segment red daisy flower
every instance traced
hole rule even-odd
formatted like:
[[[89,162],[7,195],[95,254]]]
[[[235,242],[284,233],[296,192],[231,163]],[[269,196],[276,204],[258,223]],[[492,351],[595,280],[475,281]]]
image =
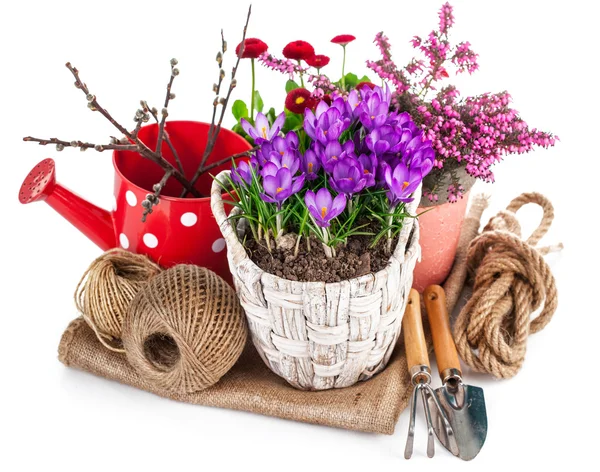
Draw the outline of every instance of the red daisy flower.
[[[355,36],[347,34],[342,34],[344,35],[339,35],[334,37],[331,41],[333,43],[338,44],[342,46],[346,46],[349,43],[355,40],[356,38]]]
[[[356,89],[359,90],[363,88],[364,86],[368,86],[369,88],[374,89],[376,85],[375,84],[371,82],[363,81],[364,82],[360,82],[356,85]]]
[[[330,94],[327,94],[323,96],[321,100],[325,102],[327,105],[331,106],[332,102],[332,98]]]
[[[308,43],[309,42],[299,40],[288,43],[283,50],[283,54],[287,59],[298,60],[307,60],[315,55],[313,46]]]
[[[311,94],[307,89],[303,88],[298,88],[289,92],[286,98],[285,103],[285,108],[294,113],[303,114],[306,108],[313,108],[315,104],[315,100],[312,98]]]
[[[242,55],[242,58],[257,58],[268,49],[268,45],[261,40],[257,38],[247,38],[244,42],[244,47]],[[240,56],[239,55],[242,43],[239,43],[235,49],[236,55]]]
[[[311,66],[317,68],[321,68],[325,66],[330,62],[330,58],[328,56],[322,55],[315,55],[305,60],[309,66]]]

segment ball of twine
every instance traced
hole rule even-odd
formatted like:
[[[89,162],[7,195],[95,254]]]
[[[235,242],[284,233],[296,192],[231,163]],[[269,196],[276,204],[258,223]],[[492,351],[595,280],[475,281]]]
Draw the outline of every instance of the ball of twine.
[[[135,297],[126,315],[123,330],[123,342],[128,361],[146,381],[163,390],[181,394],[194,393],[215,384],[235,363],[243,350],[247,336],[247,328],[242,308],[234,291],[224,280],[208,269],[191,265],[178,265],[161,273],[150,281]]]
[[[518,372],[524,362],[528,336],[544,328],[550,321],[557,307],[557,291],[553,275],[543,256],[551,252],[562,249],[562,244],[539,248],[537,244],[549,229],[554,217],[553,207],[548,199],[537,193],[525,193],[513,200],[506,209],[498,213],[484,228],[483,232],[472,241],[468,249],[467,262],[470,271],[475,273],[475,277],[472,296],[460,313],[454,325],[454,335],[458,352],[467,365],[479,372],[487,372],[498,378],[510,378]],[[533,203],[542,207],[544,213],[541,223],[527,240],[521,239],[521,228],[515,214],[524,204]],[[532,319],[532,315],[543,306],[538,315]]]
[[[102,344],[110,350],[122,352],[121,343],[122,327],[125,314],[131,302],[140,289],[147,284],[150,279],[160,273],[162,269],[145,256],[131,253],[121,249],[111,249],[93,261],[82,277],[75,291],[75,303],[82,316],[94,331]]]

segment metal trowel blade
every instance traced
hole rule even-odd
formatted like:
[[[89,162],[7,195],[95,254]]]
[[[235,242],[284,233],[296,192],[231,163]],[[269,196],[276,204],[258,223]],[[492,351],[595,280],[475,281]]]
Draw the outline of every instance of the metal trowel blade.
[[[487,418],[483,390],[478,387],[461,384],[459,388],[463,393],[455,394],[445,386],[436,389],[434,393],[450,424],[458,447],[458,457],[466,461],[471,460],[479,453],[485,441],[487,434]],[[437,411],[434,404],[434,400],[429,396],[428,401],[433,414],[432,422],[435,433],[440,441],[448,450],[452,452],[451,438],[447,435],[442,416]]]

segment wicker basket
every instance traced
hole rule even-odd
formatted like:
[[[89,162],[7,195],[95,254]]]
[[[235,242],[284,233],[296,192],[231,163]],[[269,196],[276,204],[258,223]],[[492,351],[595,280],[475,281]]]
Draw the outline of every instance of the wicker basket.
[[[269,368],[296,388],[307,390],[318,390],[347,387],[361,380],[367,380],[385,368],[400,332],[402,317],[411,285],[413,270],[420,252],[418,223],[416,219],[407,219],[399,237],[399,241],[387,267],[379,272],[336,283],[312,282],[299,282],[284,279],[263,271],[249,258],[238,237],[234,221],[227,218],[221,195],[222,189],[218,182],[213,182],[210,205],[228,247],[228,261],[238,295],[246,314],[253,342],[261,357]],[[419,187],[414,202],[408,205],[408,212],[415,214],[420,195]],[[216,178],[223,182],[224,172]]]

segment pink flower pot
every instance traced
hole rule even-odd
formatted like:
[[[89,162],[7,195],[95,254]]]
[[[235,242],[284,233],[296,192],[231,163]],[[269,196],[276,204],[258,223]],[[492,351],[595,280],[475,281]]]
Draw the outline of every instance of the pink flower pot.
[[[430,207],[418,207],[418,213],[428,211],[419,217],[420,233],[420,243],[422,252],[421,261],[416,264],[413,280],[413,288],[421,292],[428,286],[432,284],[441,284],[446,278],[451,270],[456,252],[461,229],[465,215],[469,196],[469,191],[457,203],[447,203]]]

